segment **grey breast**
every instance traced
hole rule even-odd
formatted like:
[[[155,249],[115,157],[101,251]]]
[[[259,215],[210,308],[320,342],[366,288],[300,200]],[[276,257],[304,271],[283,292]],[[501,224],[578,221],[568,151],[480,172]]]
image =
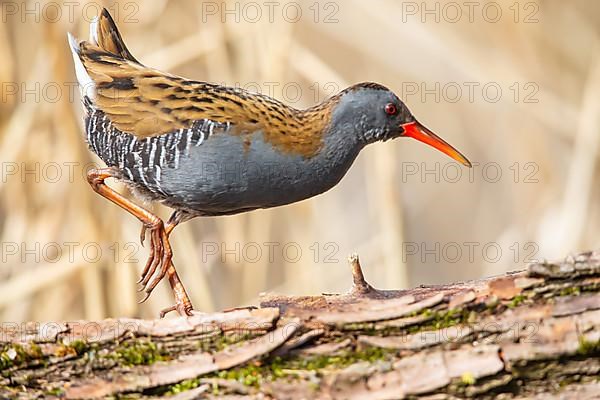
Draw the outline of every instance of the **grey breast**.
[[[122,179],[150,199],[160,201],[171,207],[185,210],[198,215],[222,215],[292,203],[326,191],[339,181],[353,162],[359,150],[348,148],[333,138],[325,138],[323,148],[316,156],[308,157],[283,152],[264,140],[262,132],[258,131],[250,135],[238,135],[230,133],[233,127],[229,124],[206,120],[195,121],[189,129],[181,129],[158,136],[140,139],[116,129],[101,111],[91,110],[86,121],[89,147],[109,166],[118,168],[122,173]]]

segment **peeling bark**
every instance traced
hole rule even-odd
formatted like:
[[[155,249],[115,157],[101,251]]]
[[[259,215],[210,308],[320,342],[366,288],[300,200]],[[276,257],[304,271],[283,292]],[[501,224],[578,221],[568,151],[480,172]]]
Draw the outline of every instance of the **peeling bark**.
[[[432,399],[469,398],[599,398],[600,389],[600,253],[589,252],[554,263],[532,263],[527,270],[478,281],[394,291],[376,290],[365,281],[357,257],[352,257],[353,288],[346,294],[296,297],[264,295],[259,308],[211,314],[196,314],[192,317],[150,321],[133,319],[15,324],[3,323],[0,332],[0,398],[156,398],[168,395],[177,400],[231,396],[235,398],[316,398],[335,399],[364,398],[389,399],[422,397]]]

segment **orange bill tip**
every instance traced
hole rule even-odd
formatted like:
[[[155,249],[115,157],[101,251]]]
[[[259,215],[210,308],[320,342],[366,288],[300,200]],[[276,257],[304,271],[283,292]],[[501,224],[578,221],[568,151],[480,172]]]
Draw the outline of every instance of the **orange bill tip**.
[[[472,167],[471,162],[462,154],[456,149],[431,131],[423,125],[417,121],[412,122],[401,125],[404,130],[404,136],[410,137],[431,146],[447,155],[455,160],[468,167]]]

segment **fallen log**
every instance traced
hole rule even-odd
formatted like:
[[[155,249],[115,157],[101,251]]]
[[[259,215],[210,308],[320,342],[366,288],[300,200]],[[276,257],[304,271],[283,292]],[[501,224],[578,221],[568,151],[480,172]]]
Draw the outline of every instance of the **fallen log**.
[[[131,398],[148,399],[166,396],[178,400],[229,396],[233,398],[270,398],[381,399],[412,398],[446,399],[465,398],[597,398],[600,394],[600,253],[588,252],[559,261],[530,264],[526,270],[481,280],[403,290],[386,291],[374,289],[365,281],[357,256],[350,257],[354,285],[347,294],[293,297],[264,294],[259,307],[161,320],[114,319],[94,321],[3,323],[0,332],[0,398]]]

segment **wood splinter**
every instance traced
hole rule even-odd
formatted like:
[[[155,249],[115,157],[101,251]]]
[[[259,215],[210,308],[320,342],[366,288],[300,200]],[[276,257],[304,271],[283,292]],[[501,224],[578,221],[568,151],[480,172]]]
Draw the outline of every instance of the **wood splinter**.
[[[353,284],[351,289],[348,295],[355,296],[379,297],[382,295],[379,290],[373,287],[365,280],[363,272],[360,263],[358,254],[355,253],[349,256],[348,261],[352,270]]]

